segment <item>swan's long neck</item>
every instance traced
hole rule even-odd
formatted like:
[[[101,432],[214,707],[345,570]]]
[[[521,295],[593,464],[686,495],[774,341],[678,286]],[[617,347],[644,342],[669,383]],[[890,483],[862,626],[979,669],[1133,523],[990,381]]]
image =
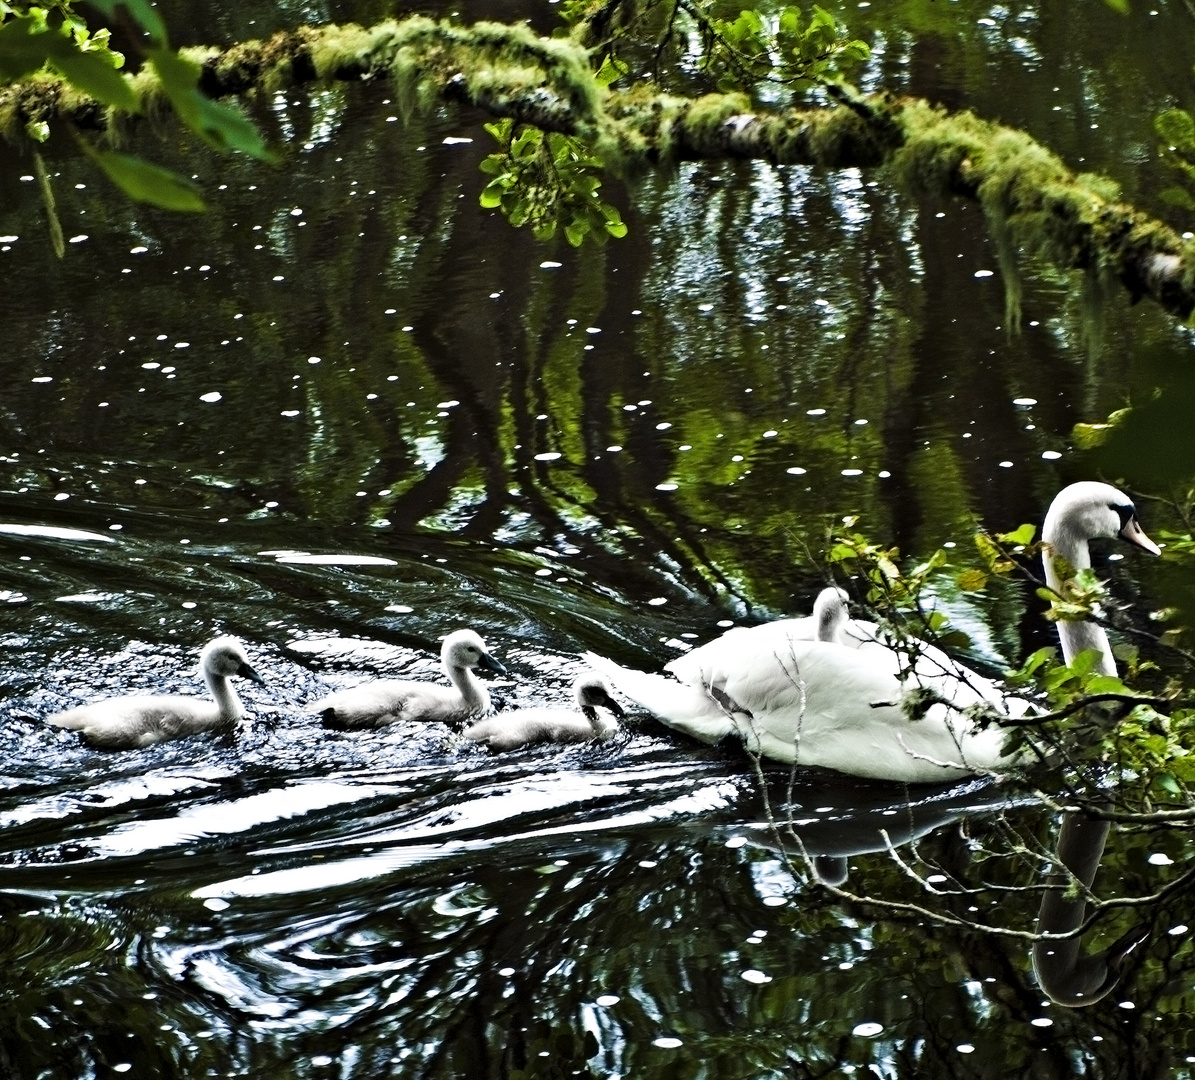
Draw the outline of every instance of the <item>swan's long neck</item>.
[[[1042,536],[1048,546],[1044,556],[1045,578],[1051,589],[1061,593],[1064,582],[1058,568],[1058,562],[1066,564],[1075,572],[1090,568],[1091,563],[1088,539],[1063,520],[1047,520]],[[1065,663],[1069,665],[1078,654],[1086,650],[1095,649],[1100,655],[1099,667],[1100,674],[1117,675],[1115,660],[1106,634],[1102,627],[1088,620],[1077,621],[1059,620],[1056,624]]]
[[[218,672],[204,668],[204,679],[210,694],[216,703],[219,722],[227,724],[239,721],[245,714],[244,706],[229,678]]]
[[[1048,880],[1050,890],[1043,896],[1037,927],[1037,933],[1064,934],[1078,929],[1085,917],[1087,903],[1085,893],[1092,885],[1100,862],[1109,828],[1109,822],[1071,813],[1064,817],[1057,846],[1057,856],[1062,865],[1051,873]],[[1110,969],[1107,954],[1082,956],[1083,936],[1076,934],[1068,939],[1037,941],[1033,947],[1033,964],[1042,988],[1055,1002],[1072,1007],[1090,1004],[1107,993],[1115,982],[1116,970]],[[1076,897],[1067,894],[1073,879],[1084,887]]]
[[[443,669],[449,680],[458,690],[466,707],[471,712],[485,713],[490,711],[491,705],[490,697],[487,688],[476,678],[471,668],[451,664],[445,660]]]

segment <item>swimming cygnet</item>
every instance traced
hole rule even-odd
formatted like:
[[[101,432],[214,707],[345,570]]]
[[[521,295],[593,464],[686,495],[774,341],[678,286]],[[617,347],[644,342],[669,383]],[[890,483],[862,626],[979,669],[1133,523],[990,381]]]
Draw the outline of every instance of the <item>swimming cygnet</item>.
[[[335,692],[308,707],[307,712],[320,715],[325,726],[340,729],[364,729],[381,727],[402,720],[437,721],[461,721],[483,715],[491,710],[490,694],[472,673],[478,668],[504,675],[508,672],[488,651],[482,638],[474,631],[466,629],[453,632],[444,638],[441,651],[442,668],[452,687],[407,680],[377,680]]]
[[[210,642],[201,653],[200,668],[213,701],[174,695],[143,695],[112,698],[57,713],[46,718],[46,723],[80,732],[87,745],[104,750],[129,750],[216,729],[230,729],[245,716],[245,709],[229,678],[236,675],[264,686],[263,680],[249,664],[240,641],[230,637],[219,637]]]
[[[612,697],[606,680],[596,672],[590,671],[578,676],[573,685],[574,698],[581,713],[557,707],[538,707],[499,713],[472,725],[464,732],[464,737],[496,751],[507,751],[539,743],[573,743],[607,740],[619,730],[619,722],[609,720],[597,712],[599,706],[608,709],[618,718],[625,716],[622,708]]]

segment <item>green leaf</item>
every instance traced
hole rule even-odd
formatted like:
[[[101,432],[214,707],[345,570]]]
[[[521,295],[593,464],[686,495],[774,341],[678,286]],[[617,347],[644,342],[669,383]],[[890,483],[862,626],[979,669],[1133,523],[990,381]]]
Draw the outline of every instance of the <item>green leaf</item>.
[[[1057,651],[1054,646],[1047,646],[1037,650],[1026,659],[1020,670],[1024,674],[1032,674],[1045,664],[1053,659]]]
[[[599,86],[608,86],[619,78],[626,75],[630,69],[626,63],[608,55],[603,60],[602,64],[594,77]]]
[[[589,224],[583,220],[575,220],[564,228],[566,238],[571,246],[576,247],[580,247],[589,231]]]
[[[129,113],[138,113],[140,109],[138,100],[128,80],[111,66],[100,52],[82,52],[72,45],[70,50],[52,57],[52,64],[70,83],[99,101]]]
[[[167,39],[166,27],[160,16],[148,0],[90,0],[92,6],[104,13],[110,20],[117,17],[119,8],[125,9],[143,29],[158,42],[165,44]]]
[[[47,216],[47,224],[50,232],[52,248],[59,259],[64,258],[65,248],[64,235],[56,207],[56,203],[48,171],[39,151],[34,151],[34,167]]]
[[[132,199],[171,210],[186,212],[203,212],[206,208],[196,185],[178,174],[132,155],[114,152],[91,151],[90,154],[107,176]]]
[[[833,15],[816,4],[813,7],[813,11],[810,23],[810,34],[815,28],[824,27],[832,32],[836,31],[837,27],[837,23]]]
[[[1172,773],[1167,772],[1159,774],[1155,779],[1159,786],[1171,794],[1177,796],[1181,796],[1183,792],[1175,777]]]
[[[961,590],[974,592],[980,592],[985,588],[988,578],[986,574],[977,569],[967,569],[960,572],[956,577],[956,582]]]
[[[1185,110],[1175,108],[1165,111],[1154,118],[1153,126],[1158,135],[1169,145],[1181,149],[1195,149],[1195,118]]]
[[[182,121],[212,147],[224,151],[237,150],[262,160],[274,160],[259,132],[243,114],[202,94],[197,85],[200,72],[199,65],[166,49],[149,51],[149,59],[159,77],[161,88]]]
[[[502,196],[504,192],[503,186],[497,181],[492,181],[483,189],[479,196],[479,202],[482,207],[488,209],[494,209],[499,207],[502,202]]]
[[[1002,544],[1012,546],[1025,546],[1031,544],[1036,533],[1036,527],[1032,524],[1023,524],[1017,529],[1009,533],[997,534],[997,538]]]
[[[1131,691],[1117,676],[1098,675],[1093,677],[1086,683],[1084,688],[1086,693],[1094,695],[1099,694],[1116,694],[1131,695]]]
[[[1195,211],[1195,199],[1186,189],[1175,186],[1171,186],[1161,191],[1159,195],[1162,201],[1170,205],[1189,211]]]
[[[43,21],[30,16],[19,16],[0,23],[0,82],[15,82],[43,67],[48,60],[55,43],[52,39],[56,37],[64,44],[68,44],[61,34],[45,30]]]

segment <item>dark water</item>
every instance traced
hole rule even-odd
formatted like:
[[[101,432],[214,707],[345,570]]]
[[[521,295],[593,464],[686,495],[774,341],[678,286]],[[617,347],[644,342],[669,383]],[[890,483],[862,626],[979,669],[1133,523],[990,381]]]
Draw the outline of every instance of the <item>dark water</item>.
[[[1077,283],[1030,263],[1021,336],[1008,334],[995,252],[974,206],[913,202],[879,176],[700,164],[619,194],[633,235],[598,252],[539,245],[476,208],[486,136],[476,117],[438,113],[403,124],[384,86],[279,95],[254,113],[287,156],[281,168],[207,156],[166,137],[137,148],[200,179],[213,210],[186,220],[119,203],[65,143],[49,147],[68,254],[52,258],[28,160],[0,169],[4,403],[0,409],[0,953],[5,959],[0,1074],[22,1077],[221,1075],[678,1077],[1189,1075],[1191,970],[1183,895],[1104,920],[1097,941],[1145,919],[1153,931],[1117,994],[1086,1011],[1049,1006],[1033,980],[1026,939],[969,932],[950,919],[1031,931],[1054,819],[986,782],[918,792],[780,771],[763,783],[742,753],[687,743],[638,718],[613,744],[491,757],[437,725],[345,734],[322,730],[301,709],[325,691],[377,674],[435,678],[439,636],[472,625],[512,672],[493,689],[506,706],[562,700],[587,647],[651,669],[726,625],[805,609],[824,580],[826,534],[845,517],[912,556],[1040,518],[1054,490],[1093,468],[1069,433],[1156,386],[1158,354],[1182,356],[1189,337],[1153,310],[1110,299],[1102,349],[1088,349]],[[1027,128],[1077,166],[1111,173],[1146,210],[1163,212],[1149,118],[1159,108],[1195,97],[1186,4],[1136,5],[1127,20],[1092,2],[992,7],[939,1],[850,8],[843,16],[877,48],[865,79]],[[217,632],[238,634],[268,685],[244,690],[254,719],[246,731],[105,757],[38,722],[46,713],[95,697],[150,688],[195,694],[197,650]],[[940,598],[974,641],[969,658],[995,671],[1051,638],[1028,585],[983,603],[962,594]],[[1097,891],[1144,896],[1176,877],[1188,852],[1182,834],[1114,834]],[[240,6],[196,27],[167,6],[179,40],[230,40],[307,19],[378,19],[384,12]],[[1100,568],[1141,612],[1191,592],[1180,571],[1131,559]],[[850,892],[906,905],[891,908],[827,891],[794,845],[778,850],[768,815],[794,819],[809,853],[848,860]],[[926,893],[911,872],[975,890]]]

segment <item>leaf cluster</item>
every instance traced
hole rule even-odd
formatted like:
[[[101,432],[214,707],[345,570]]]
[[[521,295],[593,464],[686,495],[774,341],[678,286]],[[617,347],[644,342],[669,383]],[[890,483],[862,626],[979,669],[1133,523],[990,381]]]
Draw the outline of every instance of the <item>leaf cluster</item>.
[[[926,599],[934,594],[934,583],[949,565],[949,557],[945,549],[938,549],[929,558],[910,567],[901,569],[899,548],[874,544],[861,532],[849,531],[834,536],[827,554],[827,561],[866,585],[863,591],[866,603],[881,614],[884,621],[900,635],[905,634],[927,637],[942,645],[964,648],[970,644],[970,638],[963,631],[951,626],[949,616]],[[851,530],[857,522],[857,518],[847,518],[844,523]]]
[[[542,131],[535,127],[505,119],[485,126],[502,148],[481,161],[480,169],[492,178],[479,195],[482,208],[500,210],[515,227],[529,225],[538,240],[549,240],[561,226],[568,243],[578,248],[587,238],[602,244],[611,236],[621,239],[628,231],[617,208],[601,200],[600,160],[576,137]]]
[[[127,57],[111,48],[109,28],[91,29],[66,0],[40,5],[16,5],[0,1],[0,85],[48,75],[59,78],[72,89],[94,99],[114,113],[136,115],[144,112],[145,98],[132,78],[123,72]],[[156,77],[155,91],[168,103],[182,123],[212,148],[224,152],[236,150],[264,160],[270,157],[260,133],[241,111],[206,97],[199,89],[201,66],[170,48],[164,23],[148,0],[92,0],[92,6],[108,19],[116,19],[119,9],[127,14],[149,41],[140,57]],[[134,200],[176,211],[202,211],[205,207],[198,189],[188,178],[138,157],[95,146],[71,129],[80,147],[118,188]],[[57,252],[63,252],[47,173],[39,166],[43,195]],[[25,123],[25,134],[36,143],[45,143],[51,134],[47,121],[34,116]]]
[[[1187,211],[1195,211],[1195,119],[1189,111],[1179,108],[1173,108],[1156,115],[1153,124],[1155,131],[1162,141],[1158,149],[1163,160],[1178,173],[1179,183],[1166,188],[1159,195],[1166,202]]]
[[[734,19],[724,19],[708,13],[698,4],[685,5],[699,28],[703,55],[701,66],[723,92],[751,88],[760,83],[771,83],[793,88],[802,88],[833,81],[841,67],[867,59],[870,54],[869,46],[863,41],[850,38],[832,14],[815,4],[804,21],[799,7],[787,5],[774,14],[765,14],[755,7],[742,9]]]
[[[1121,804],[1149,812],[1159,804],[1195,809],[1195,703],[1184,688],[1182,676],[1166,675],[1158,659],[1143,655],[1137,644],[1121,643],[1113,647],[1121,674],[1110,676],[1101,670],[1099,651],[1090,648],[1063,664],[1055,647],[1038,648],[1004,678],[1008,686],[1040,703],[1039,714],[1019,721],[1038,746],[1038,757],[1064,772],[1078,788],[1103,783],[1110,771],[1122,781]],[[1043,616],[1052,621],[1104,620],[1116,608],[1105,584],[1092,571],[1060,566],[1064,583],[1058,591],[1043,586],[1028,570],[1029,560],[1042,552],[1031,524],[1003,534],[975,534],[975,565],[954,565],[943,549],[905,569],[898,550],[873,543],[847,518],[848,531],[833,536],[827,560],[859,581],[867,603],[878,613],[887,630],[930,639],[948,650],[967,647],[969,637],[950,625],[948,615],[933,606],[933,599],[957,587],[972,593],[988,590],[994,581],[1015,576],[1030,577],[1037,597],[1046,603]],[[1171,557],[1191,558],[1195,544],[1174,544]],[[1161,649],[1178,631],[1169,631],[1154,642]],[[906,636],[900,647],[915,649]]]

